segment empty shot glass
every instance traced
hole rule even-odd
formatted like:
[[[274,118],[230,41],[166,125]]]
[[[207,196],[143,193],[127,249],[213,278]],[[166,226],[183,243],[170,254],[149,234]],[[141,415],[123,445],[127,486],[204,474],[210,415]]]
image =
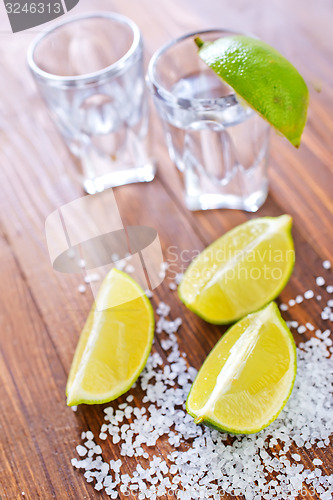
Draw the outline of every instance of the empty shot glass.
[[[194,39],[197,35],[204,41],[211,41],[234,33],[218,29],[188,34],[172,41],[161,48],[153,55],[148,68],[147,81],[165,130],[166,140],[170,156],[182,174],[184,185],[186,206],[191,210],[200,210],[222,208],[242,209],[253,213],[264,203],[268,192],[267,165],[270,127],[260,116],[238,99],[233,90],[225,83],[200,59]]]
[[[155,174],[155,167],[150,155],[148,106],[143,64],[143,44],[140,32],[135,23],[124,16],[113,13],[103,12],[70,17],[38,36],[28,49],[28,63],[41,94],[72,153],[80,158],[82,167],[82,182],[85,190],[92,194],[106,188],[136,182],[151,181]]]

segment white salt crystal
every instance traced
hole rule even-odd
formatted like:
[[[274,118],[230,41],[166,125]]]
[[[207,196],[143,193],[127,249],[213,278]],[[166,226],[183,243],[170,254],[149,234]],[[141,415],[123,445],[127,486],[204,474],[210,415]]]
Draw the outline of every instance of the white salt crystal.
[[[125,268],[126,264],[126,260],[122,259],[123,260],[120,260],[116,262],[115,263],[115,267],[119,270],[123,270]]]
[[[328,260],[324,260],[326,261],[323,261],[322,265],[324,269],[328,269],[327,270],[331,268],[331,262]]]
[[[306,332],[306,327],[302,325],[298,327],[297,332],[300,334],[302,334]]]
[[[72,411],[75,412],[77,411],[78,407],[79,406],[74,406],[76,405],[72,406],[71,407]]]
[[[307,290],[304,294],[304,298],[306,299],[310,299],[314,297],[314,293],[313,290]]]
[[[80,268],[84,268],[86,264],[85,261],[86,260],[80,259],[79,258],[78,265]]]
[[[151,290],[147,289],[146,288],[145,293],[148,298],[152,298],[153,296],[153,292]]]
[[[306,325],[305,325],[308,330],[313,331],[315,330],[315,328],[311,323],[307,322]]]
[[[170,282],[168,286],[169,286],[169,289],[173,291],[177,289],[177,285],[173,282]]]
[[[322,461],[320,459],[316,458],[313,460],[313,464],[316,465],[322,465]]]
[[[179,285],[183,277],[183,273],[177,273],[175,277],[175,282],[178,286]]]
[[[78,286],[78,291],[81,293],[85,293],[86,289],[85,285],[81,284]]]
[[[130,264],[128,264],[125,268],[125,272],[130,274],[134,272],[135,270],[134,266]]]
[[[89,283],[98,281],[102,278],[101,277],[98,273],[93,273],[86,275],[84,278],[85,283],[89,284]]]
[[[78,455],[82,457],[86,455],[88,450],[83,446],[82,445],[78,445],[77,447],[76,445],[76,448]]]
[[[295,306],[296,302],[294,299],[290,299],[288,302],[288,305],[291,307]]]
[[[299,295],[297,295],[295,299],[296,303],[298,304],[302,303],[304,299],[303,296]]]
[[[92,440],[94,439],[94,435],[91,431],[87,431],[86,434],[86,436],[85,436],[87,440]]]
[[[325,280],[322,276],[318,276],[316,279],[316,283],[318,286],[322,286],[325,285]]]
[[[101,467],[101,473],[106,476],[108,474],[109,470],[110,467],[108,463],[104,462]]]
[[[156,311],[157,314],[164,317],[168,316],[170,312],[170,306],[164,303],[165,302],[160,302]]]
[[[288,310],[288,306],[286,304],[282,303],[279,307],[281,311],[286,311]]]
[[[291,455],[294,460],[296,461],[300,461],[301,459],[300,455],[298,454],[293,454]]]

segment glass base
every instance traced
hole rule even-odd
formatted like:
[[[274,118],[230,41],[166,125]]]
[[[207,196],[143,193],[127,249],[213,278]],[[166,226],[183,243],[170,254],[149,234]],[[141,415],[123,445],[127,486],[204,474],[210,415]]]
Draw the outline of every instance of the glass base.
[[[266,199],[268,194],[268,187],[257,192],[253,193],[245,199],[235,195],[217,194],[202,194],[198,196],[186,196],[185,199],[186,206],[190,211],[217,209],[237,209],[249,212],[255,212],[262,206]]]
[[[84,179],[83,184],[84,190],[89,194],[94,194],[108,188],[134,183],[143,182],[149,182],[154,179],[156,171],[156,167],[153,162],[149,162],[140,167],[127,169],[110,173],[91,179]]]

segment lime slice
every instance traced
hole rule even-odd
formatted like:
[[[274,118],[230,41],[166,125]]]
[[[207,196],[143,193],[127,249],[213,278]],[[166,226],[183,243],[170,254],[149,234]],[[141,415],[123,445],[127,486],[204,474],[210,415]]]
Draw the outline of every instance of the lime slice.
[[[291,63],[272,47],[260,40],[245,36],[235,35],[221,38],[213,42],[203,42],[198,38],[194,39],[198,45],[200,58],[211,68],[244,99],[247,103],[280,132],[295,146],[299,146],[306,120],[309,97],[307,87],[302,77]]]
[[[91,404],[108,402],[116,398],[130,389],[144,367],[152,346],[154,331],[154,318],[152,306],[140,286],[126,274],[113,268],[107,275],[100,288],[96,301],[89,315],[80,337],[73,360],[66,388],[68,406],[77,405],[83,403]]]
[[[292,334],[281,317],[277,305],[273,302],[263,309],[246,317],[231,327],[215,346],[204,362],[191,388],[186,405],[188,413],[194,417],[196,423],[206,423],[220,430],[236,434],[246,434],[258,432],[276,419],[291,394],[296,373],[296,348]]]
[[[294,261],[294,250],[291,229],[292,219],[288,214],[276,218],[268,217],[254,219],[232,229],[205,249],[190,265],[186,271],[179,287],[179,296],[186,306],[208,322],[219,324],[231,323],[260,308],[275,298],[285,286],[292,272]]]

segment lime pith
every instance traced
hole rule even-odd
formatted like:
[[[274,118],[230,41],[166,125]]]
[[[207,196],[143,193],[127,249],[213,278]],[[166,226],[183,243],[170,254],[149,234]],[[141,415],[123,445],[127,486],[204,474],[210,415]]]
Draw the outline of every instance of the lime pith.
[[[90,312],[80,337],[73,360],[66,388],[67,398],[67,404],[71,406],[83,403],[89,404],[102,403],[113,400],[130,389],[144,367],[151,349],[154,332],[154,318],[152,306],[141,287],[128,275],[113,268],[106,277],[102,284],[97,297],[96,302]]]
[[[245,434],[258,432],[275,420],[290,396],[296,375],[296,347],[291,332],[281,317],[277,305],[273,302],[263,309],[244,318],[230,328],[213,349],[202,366],[191,388],[186,405],[188,413],[194,417],[196,423],[206,423],[220,430],[236,434]]]
[[[294,248],[291,233],[292,218],[288,215],[284,215],[276,218],[268,217],[254,219],[232,229],[206,248],[190,265],[186,271],[179,287],[179,296],[186,306],[208,322],[219,324],[231,323],[260,308],[277,297],[288,281],[294,267]]]

